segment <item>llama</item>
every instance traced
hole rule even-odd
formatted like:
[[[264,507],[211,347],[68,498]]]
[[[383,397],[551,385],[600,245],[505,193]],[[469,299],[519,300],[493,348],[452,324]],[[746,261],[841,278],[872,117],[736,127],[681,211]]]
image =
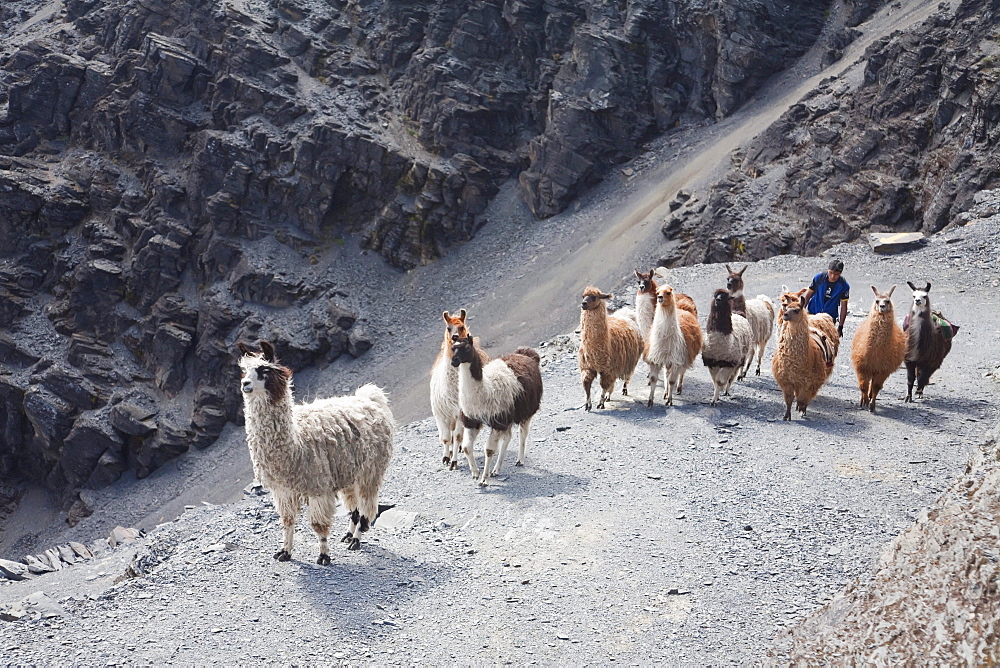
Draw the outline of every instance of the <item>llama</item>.
[[[432,369],[430,385],[430,400],[433,414],[436,420],[440,439],[443,446],[442,463],[452,470],[456,469],[463,439],[470,438],[470,448],[475,441],[482,426],[480,422],[466,418],[461,413],[458,401],[458,373],[456,368],[451,365],[451,342],[470,335],[466,322],[467,310],[461,309],[456,317],[445,311],[441,314],[445,323],[444,338]],[[489,361],[488,355],[480,349],[484,364]]]
[[[645,350],[645,359],[649,366],[649,386],[650,390],[647,406],[652,408],[654,396],[661,369],[665,370],[665,399],[668,406],[673,405],[673,396],[675,389],[679,395],[682,391],[684,374],[692,365],[702,346],[702,337],[697,318],[688,311],[676,308],[672,286],[664,286],[657,291],[657,307],[647,344]]]
[[[581,344],[578,355],[579,368],[586,397],[585,410],[591,411],[591,385],[599,374],[602,392],[597,407],[603,409],[613,390],[616,380],[623,379],[623,394],[628,396],[628,383],[643,352],[643,339],[636,321],[607,313],[606,301],[613,296],[591,286],[584,291],[581,304]]]
[[[754,354],[754,338],[749,324],[743,316],[731,312],[731,296],[726,289],[717,289],[714,295],[707,322],[702,353],[703,364],[708,368],[714,387],[714,393],[711,405],[717,405],[721,393],[728,396],[731,384],[745,364],[747,358]]]
[[[256,477],[266,487],[271,488],[284,531],[283,547],[273,557],[280,561],[290,561],[295,522],[303,503],[307,504],[307,517],[320,542],[319,565],[329,565],[328,538],[339,495],[350,516],[350,527],[343,539],[349,550],[360,550],[360,536],[378,516],[378,494],[393,451],[394,420],[385,393],[375,385],[367,384],[357,389],[354,395],[323,399],[307,404],[295,404],[292,395],[292,371],[278,363],[273,345],[261,340],[259,353],[240,343],[241,390],[243,395],[247,442]]]
[[[836,351],[834,345],[823,331],[810,326],[804,293],[784,293],[781,298],[781,323],[776,351],[772,360],[772,372],[783,394],[787,410],[782,419],[791,421],[791,407],[794,399],[798,410],[804,418],[808,406],[815,398],[832,373]]]
[[[856,374],[861,395],[860,406],[875,414],[876,399],[886,379],[902,365],[906,353],[907,337],[894,319],[894,309],[891,298],[895,285],[886,293],[880,293],[875,286],[871,286],[876,297],[867,318],[859,325],[852,342],[852,363]]]
[[[923,289],[919,289],[910,281],[906,282],[913,292],[913,303],[902,328],[907,332],[907,345],[904,359],[907,371],[907,394],[905,402],[913,402],[913,385],[915,379],[917,384],[916,397],[922,399],[924,387],[928,384],[932,374],[939,369],[951,348],[951,339],[958,331],[958,326],[944,321],[940,314],[932,312],[929,297],[931,285],[928,281]],[[947,333],[942,325],[942,321],[947,324]]]
[[[743,279],[743,275],[749,265],[746,265],[736,273],[727,263],[725,267],[729,274],[727,278],[727,287],[732,297],[731,309],[733,313],[741,315],[746,318],[753,332],[757,363],[755,375],[759,376],[764,352],[771,337],[774,326],[775,314],[773,303],[767,295],[758,295],[754,299],[746,300],[744,294],[745,285]],[[739,377],[740,381],[745,378],[755,357],[751,355],[747,360],[746,365],[741,371]]]
[[[807,321],[810,327],[820,331],[823,335],[828,345],[832,347],[834,358],[839,352],[840,338],[838,331],[837,326],[830,315],[826,313],[814,314],[808,313],[808,305],[805,310],[807,315]],[[782,295],[781,300],[786,300],[786,297],[793,302],[800,296],[805,294],[808,288],[803,288],[796,292],[789,292],[787,286],[783,285],[781,287]]]
[[[538,353],[530,348],[519,348],[512,353],[485,364],[471,336],[452,343],[452,365],[459,369],[459,404],[464,415],[489,425],[491,429],[486,446],[486,457],[479,485],[486,486],[489,475],[496,475],[501,469],[514,424],[519,425],[519,454],[516,466],[524,465],[526,441],[531,421],[539,408],[543,390]],[[463,447],[475,479],[479,474],[470,441],[463,441]],[[495,467],[490,469],[499,441],[499,453]]]

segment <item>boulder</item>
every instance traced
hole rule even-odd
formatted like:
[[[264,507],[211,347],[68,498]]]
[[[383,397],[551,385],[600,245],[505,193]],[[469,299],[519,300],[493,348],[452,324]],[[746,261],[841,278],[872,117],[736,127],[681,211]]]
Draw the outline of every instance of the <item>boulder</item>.
[[[69,483],[75,488],[79,488],[94,476],[95,469],[100,466],[105,453],[111,453],[112,469],[117,469],[116,463],[124,450],[124,439],[110,424],[107,418],[108,411],[84,413],[76,419],[72,429],[64,440],[60,461],[63,473]],[[107,479],[114,477],[112,472],[97,477]]]

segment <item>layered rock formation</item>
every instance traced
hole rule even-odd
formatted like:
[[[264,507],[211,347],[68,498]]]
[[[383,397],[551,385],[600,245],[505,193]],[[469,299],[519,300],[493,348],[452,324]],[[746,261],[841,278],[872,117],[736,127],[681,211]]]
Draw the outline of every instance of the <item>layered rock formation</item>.
[[[924,23],[907,32],[882,39],[867,50],[862,78],[827,81],[787,112],[740,157],[726,177],[714,185],[708,199],[678,209],[663,223],[664,236],[678,242],[664,262],[669,264],[763,258],[782,253],[809,253],[869,232],[918,231],[936,233],[970,207],[976,191],[997,186],[1000,164],[994,148],[1000,137],[1000,46],[995,29],[1000,18],[996,3],[979,0],[963,0],[954,11],[946,8]]]
[[[472,237],[500,183],[517,176],[527,205],[540,217],[559,212],[614,164],[634,156],[644,141],[681,123],[713,120],[734,111],[765,79],[807,49],[819,34],[829,2],[638,0],[624,4],[570,0],[484,0],[472,3],[320,0],[116,0],[14,1],[0,7],[4,46],[0,58],[0,263],[0,475],[19,474],[59,489],[106,485],[130,468],[142,477],[187,448],[211,444],[227,421],[240,420],[230,348],[237,338],[272,337],[285,361],[297,369],[362,352],[372,345],[339,302],[337,288],[309,269],[308,257],[345,234],[360,234],[392,264],[407,267],[432,260],[447,246]],[[850,10],[862,18],[877,2],[857,2]],[[272,263],[272,254],[296,256],[288,263]]]

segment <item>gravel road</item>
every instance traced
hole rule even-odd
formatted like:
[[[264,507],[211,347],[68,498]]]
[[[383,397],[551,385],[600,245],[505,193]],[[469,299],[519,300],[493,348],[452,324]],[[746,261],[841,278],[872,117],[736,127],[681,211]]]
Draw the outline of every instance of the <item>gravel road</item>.
[[[545,396],[529,440],[526,468],[507,467],[487,489],[477,489],[466,469],[443,471],[432,419],[403,425],[383,496],[398,506],[375,526],[360,554],[335,549],[331,567],[316,567],[317,542],[303,522],[298,529],[294,562],[273,561],[281,535],[269,497],[248,496],[235,504],[196,507],[107,557],[28,581],[0,585],[0,608],[42,590],[65,609],[59,618],[3,624],[0,652],[10,664],[312,663],[317,662],[436,664],[742,663],[763,657],[778,632],[822,604],[851,579],[868,577],[880,550],[959,474],[987,430],[997,421],[1000,314],[987,300],[995,291],[1000,197],[985,198],[979,216],[903,255],[877,256],[861,243],[834,248],[853,287],[845,340],[834,374],[805,419],[782,423],[783,403],[769,369],[772,341],[762,374],[736,386],[731,397],[713,409],[708,372],[695,366],[675,407],[646,409],[641,367],[633,380],[634,397],[615,395],[607,410],[585,413],[576,368],[574,335],[568,332],[543,344]],[[894,299],[899,320],[910,302],[906,281],[932,281],[932,302],[962,327],[951,354],[920,402],[904,405],[905,372],[889,378],[876,416],[856,408],[858,393],[847,355],[851,335],[872,302],[869,285],[898,286]],[[780,285],[803,286],[827,259],[785,256],[756,263],[745,273],[749,292],[777,295]],[[672,270],[673,285],[693,295],[702,310],[726,274],[717,264]],[[113,584],[136,551],[141,575]],[[471,312],[473,332],[489,314]]]

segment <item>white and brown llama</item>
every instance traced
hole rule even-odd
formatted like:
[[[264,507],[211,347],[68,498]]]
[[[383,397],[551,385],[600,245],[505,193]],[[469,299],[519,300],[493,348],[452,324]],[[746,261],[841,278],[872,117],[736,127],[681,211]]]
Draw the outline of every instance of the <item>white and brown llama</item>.
[[[291,560],[295,521],[303,504],[307,506],[307,517],[320,542],[319,565],[329,565],[328,539],[339,496],[350,516],[349,530],[342,539],[352,551],[360,548],[360,536],[379,515],[378,495],[393,451],[394,421],[385,393],[373,384],[363,385],[351,396],[320,399],[308,404],[296,404],[293,400],[292,371],[280,364],[270,343],[261,340],[259,353],[239,342],[241,378],[247,442],[256,477],[272,494],[284,531],[283,547],[273,556],[280,561]]]
[[[654,268],[647,273],[639,272],[637,268],[633,271],[638,282],[638,286],[635,301],[635,308],[637,320],[644,341],[648,339],[648,335],[654,318],[657,301],[657,295],[658,285],[656,279],[658,270]],[[694,301],[690,296],[674,291],[674,298],[675,306],[680,309],[687,310],[697,317],[697,309]]]
[[[464,415],[490,426],[491,430],[486,443],[486,456],[481,478],[470,442],[463,442],[463,449],[467,457],[474,478],[479,477],[479,485],[485,486],[489,477],[498,473],[501,469],[508,444],[512,436],[512,429],[515,424],[519,426],[519,445],[518,466],[524,465],[526,442],[531,421],[539,408],[543,390],[538,353],[530,348],[519,348],[512,353],[484,364],[473,338],[469,337],[452,342],[452,364],[459,370],[459,404]]]
[[[687,310],[677,308],[672,287],[668,285],[659,289],[657,295],[657,307],[645,350],[645,359],[649,367],[649,395],[647,406],[653,406],[656,387],[662,369],[665,375],[665,391],[664,398],[668,406],[673,405],[673,395],[682,393],[685,372],[690,368],[702,347],[702,334],[697,318]]]
[[[860,406],[875,413],[876,399],[887,378],[902,365],[906,353],[907,341],[906,336],[895,319],[893,305],[891,298],[895,285],[886,293],[880,293],[875,286],[871,286],[875,295],[875,299],[867,318],[860,323],[854,335],[852,343],[852,363],[857,377],[860,394]]]
[[[713,406],[719,401],[720,393],[728,396],[731,385],[746,364],[746,359],[754,355],[754,342],[753,333],[747,320],[742,316],[731,312],[731,295],[726,289],[717,289],[714,294],[705,330],[704,343],[701,353],[703,362],[708,369],[714,385]]]
[[[462,449],[462,441],[467,438],[473,446],[482,426],[480,422],[467,418],[461,414],[458,397],[458,370],[451,363],[452,354],[450,345],[455,341],[470,336],[466,321],[467,313],[463,307],[456,316],[445,311],[441,314],[445,324],[444,337],[437,357],[432,368],[430,384],[430,400],[433,414],[436,420],[440,440],[443,447],[442,463],[452,470],[457,469],[459,453]],[[488,354],[479,349],[484,364],[489,361]]]
[[[601,394],[597,407],[604,408],[606,402],[611,396],[615,383],[620,378],[623,382],[623,394],[628,396],[628,383],[643,352],[643,339],[635,320],[607,314],[606,301],[613,296],[591,285],[583,293],[581,304],[581,343],[578,355],[578,361],[581,378],[586,397],[585,410],[592,410],[591,389],[594,379],[600,376]]]

